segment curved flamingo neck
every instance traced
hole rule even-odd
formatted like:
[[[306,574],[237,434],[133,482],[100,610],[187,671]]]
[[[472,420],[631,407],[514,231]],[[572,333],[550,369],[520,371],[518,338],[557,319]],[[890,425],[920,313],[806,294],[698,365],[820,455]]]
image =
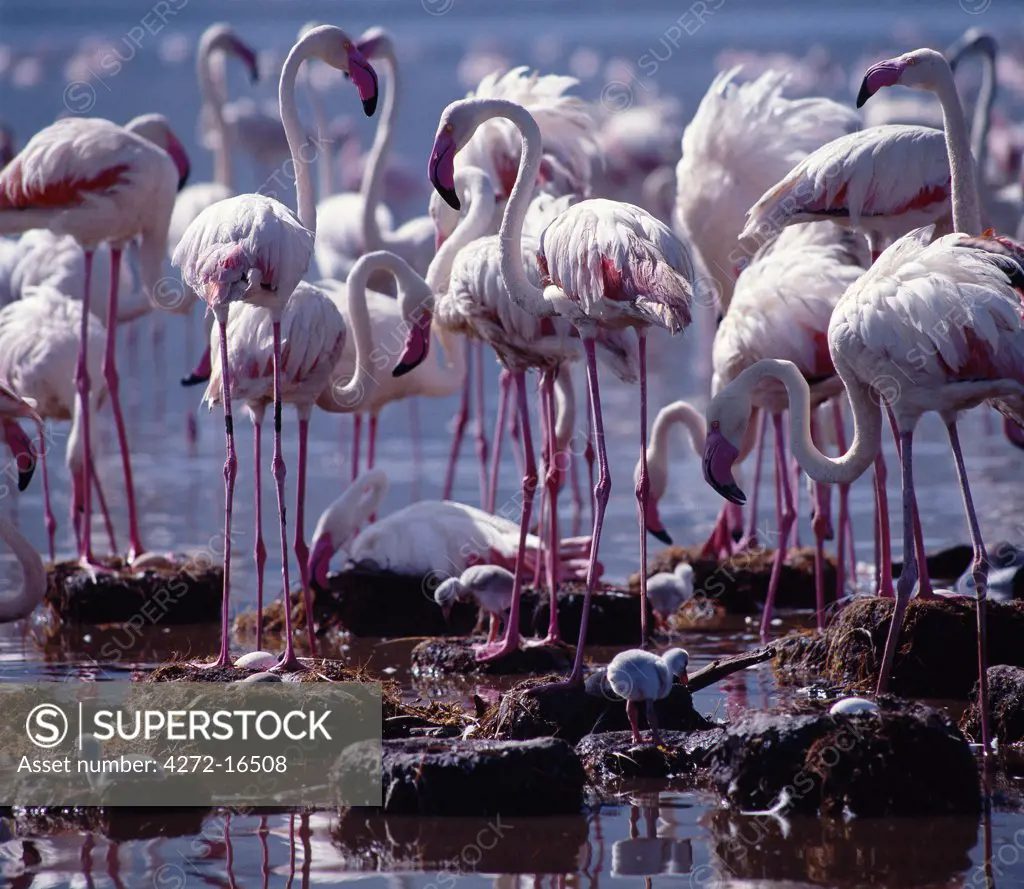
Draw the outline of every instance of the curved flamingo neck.
[[[455,259],[458,252],[471,242],[486,235],[490,230],[494,214],[493,197],[493,184],[485,172],[475,167],[468,167],[456,173],[456,185],[461,197],[469,203],[468,209],[452,233],[441,246],[431,261],[426,273],[425,279],[432,293],[439,294],[447,291]]]
[[[944,60],[936,66],[936,81],[933,88],[942,106],[944,130],[951,175],[951,201],[954,231],[981,234],[980,206],[974,164],[966,121],[951,69]]]
[[[297,207],[297,215],[302,225],[315,235],[316,229],[316,210],[315,195],[309,162],[304,158],[301,150],[305,137],[296,106],[296,85],[297,75],[303,61],[312,55],[320,36],[316,30],[307,34],[295,44],[287,56],[281,72],[279,86],[279,103],[281,116],[295,172]]]
[[[227,127],[223,112],[223,107],[226,100],[226,78],[224,68],[225,55],[220,43],[220,34],[210,36],[203,34],[197,54],[197,75],[204,104],[211,110],[216,138],[213,154],[214,166],[214,181],[232,191],[233,174]],[[215,53],[218,72],[216,82],[213,70]]]
[[[328,134],[327,122],[320,96],[312,81],[307,78],[306,85],[306,94],[312,113],[317,133],[316,153],[318,196],[320,202],[334,193],[334,181],[333,172],[334,154]]]
[[[706,424],[703,415],[686,401],[678,401],[664,408],[658,413],[652,426],[650,443],[647,452],[648,467],[652,478],[667,480],[669,463],[669,436],[674,427],[681,425],[687,430],[694,453],[699,456],[703,453],[706,436]],[[659,491],[656,495],[661,496],[665,491]]]
[[[313,540],[318,540],[326,533],[330,535],[334,551],[348,543],[355,533],[378,509],[388,488],[388,479],[383,470],[374,469],[359,476],[322,514],[314,531]]]
[[[394,136],[393,129],[394,118],[397,113],[400,88],[400,79],[394,46],[389,37],[382,35],[377,39],[373,58],[383,61],[384,76],[387,80],[384,103],[379,124],[364,169],[360,192],[363,199],[362,214],[362,229],[364,250],[385,249],[393,240],[380,230],[376,216],[377,207],[380,202],[386,163]]]
[[[6,622],[20,619],[27,616],[42,600],[47,587],[47,578],[45,568],[39,555],[26,538],[6,519],[0,519],[0,537],[11,550],[20,564],[23,574],[23,579],[20,587],[11,592],[4,592],[0,600],[0,621]]]
[[[749,394],[765,377],[774,377],[784,384],[789,397],[791,448],[800,465],[812,480],[827,483],[850,483],[860,476],[873,462],[881,446],[882,417],[880,407],[872,400],[870,388],[852,374],[841,360],[833,356],[837,370],[846,387],[852,409],[854,425],[853,439],[846,453],[834,458],[826,456],[814,445],[811,435],[811,418],[810,387],[792,362],[770,359],[762,360],[752,365],[739,374],[728,388],[743,393],[749,401]]]
[[[997,91],[995,60],[994,55],[987,51],[982,51],[982,80],[973,114],[970,138],[972,154],[976,162],[979,182],[983,181],[987,167],[988,137],[991,120],[991,114]]]

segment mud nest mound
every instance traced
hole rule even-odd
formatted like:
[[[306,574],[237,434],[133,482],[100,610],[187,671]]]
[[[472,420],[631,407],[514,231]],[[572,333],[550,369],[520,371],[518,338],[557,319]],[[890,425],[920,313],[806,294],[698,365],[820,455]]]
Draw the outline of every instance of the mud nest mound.
[[[661,733],[662,744],[657,745],[647,740],[647,732],[641,736],[645,739],[639,744],[633,743],[631,731],[602,732],[585,736],[575,747],[590,778],[599,783],[614,783],[619,779],[664,779],[692,773],[707,764],[712,750],[722,741],[725,731],[719,727],[710,730],[691,732],[670,731]]]
[[[107,624],[137,621],[141,625],[159,623],[166,625],[194,624],[220,621],[223,576],[221,567],[198,562],[182,555],[176,555],[174,566],[133,571],[117,556],[103,562],[110,571],[97,571],[95,583],[77,561],[61,562],[47,567],[47,588],[45,599],[62,621],[68,623]]]
[[[587,818],[581,814],[547,815],[542,818],[514,818],[501,814],[492,818],[413,818],[383,815],[378,811],[363,808],[342,810],[331,832],[332,841],[345,853],[346,869],[377,872],[439,871],[445,874],[474,872],[490,874],[523,872],[526,863],[538,873],[547,874],[576,872],[579,851],[587,842],[589,827]]]
[[[826,713],[752,713],[726,728],[723,742],[712,753],[712,777],[717,787],[735,807],[747,810],[767,810],[777,806],[784,814],[790,812],[836,816],[846,813],[862,816],[975,814],[980,811],[981,797],[977,767],[967,741],[945,714],[928,707],[889,700],[882,702],[882,713],[832,717]]]
[[[912,599],[906,611],[894,659],[888,691],[907,697],[966,699],[977,679],[977,620],[974,599],[954,596],[923,601]],[[843,688],[869,689],[875,687],[895,600],[861,596],[842,609],[823,634],[797,633],[777,642],[776,673],[784,680],[820,679]],[[1024,666],[1024,601],[998,602],[987,600],[987,663]]]
[[[578,813],[581,808],[586,777],[578,756],[570,746],[561,740],[547,738],[515,743],[482,739],[462,740],[405,739],[385,741],[383,748],[383,811],[388,814],[432,816],[521,816]]]
[[[586,735],[599,732],[628,730],[629,724],[624,701],[609,690],[602,671],[590,676],[584,684],[569,688],[557,688],[533,693],[535,687],[564,680],[564,675],[552,675],[523,680],[501,696],[497,704],[489,709],[480,720],[479,731],[483,737],[513,740],[523,740],[542,737],[558,737],[575,745]],[[713,724],[694,710],[690,692],[683,686],[676,683],[667,697],[655,703],[660,728],[665,731],[689,731],[712,728]]]
[[[990,723],[991,735],[1002,745],[1019,745],[1024,743],[1024,669],[1007,665],[997,665],[987,669]],[[962,731],[974,741],[981,742],[981,721],[978,700],[978,687],[977,682],[971,692],[970,704],[963,714],[959,724]]]
[[[661,572],[672,572],[678,563],[687,562],[693,566],[695,598],[708,600],[728,613],[744,615],[759,613],[766,598],[775,550],[755,548],[738,553],[723,561],[700,557],[701,547],[685,547],[672,546],[658,553],[649,561],[648,576]],[[774,607],[781,609],[815,609],[814,550],[810,548],[792,548],[784,562]],[[828,557],[824,571],[826,603],[834,602],[836,581],[834,559]],[[633,574],[629,579],[629,590],[639,593],[639,574]]]
[[[424,641],[415,646],[411,654],[414,675],[468,674],[501,675],[546,673],[569,670],[575,650],[567,646],[561,647],[544,646],[522,647],[503,658],[489,661],[478,661],[472,646],[474,641],[480,642],[484,640],[442,638]]]

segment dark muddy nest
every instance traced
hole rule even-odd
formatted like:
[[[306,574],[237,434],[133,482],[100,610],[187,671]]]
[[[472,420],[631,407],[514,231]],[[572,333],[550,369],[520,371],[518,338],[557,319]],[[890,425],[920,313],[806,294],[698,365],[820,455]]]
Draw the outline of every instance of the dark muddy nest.
[[[1000,745],[1018,745],[1024,742],[1024,669],[1007,665],[997,665],[987,669],[991,736],[997,739]],[[960,721],[960,728],[971,739],[980,743],[981,735],[981,722],[978,701],[978,687],[976,683],[971,692],[971,700]]]
[[[343,810],[331,833],[333,841],[345,853],[346,869],[378,872],[437,871],[445,873],[572,873],[578,868],[578,856],[588,837],[588,821],[584,815],[548,815],[542,818],[508,818],[504,814],[490,818],[436,818],[388,816],[366,809]]]
[[[662,745],[656,745],[649,740],[649,732],[643,732],[641,744],[634,744],[631,731],[604,732],[585,736],[575,747],[590,778],[599,783],[611,783],[619,779],[664,779],[693,773],[707,763],[711,752],[723,739],[724,729],[716,728],[704,731],[687,732],[669,731],[661,733]]]
[[[712,754],[712,777],[718,788],[733,806],[746,810],[767,810],[780,803],[784,813],[866,816],[975,814],[980,811],[981,799],[977,766],[967,742],[946,715],[926,706],[884,701],[882,713],[833,717],[825,713],[752,713],[726,728],[724,741]]]
[[[489,740],[452,740],[410,739],[386,741],[383,748],[383,810],[385,814],[433,816],[522,816],[578,813],[581,808],[586,777],[579,759],[571,747],[562,740],[547,738],[515,743]]]
[[[573,648],[544,646],[522,647],[502,659],[487,661],[478,661],[472,647],[473,642],[483,642],[483,638],[474,640],[443,638],[421,642],[412,650],[412,666],[415,675],[465,674],[471,673],[489,675],[534,674],[561,671],[568,672],[571,667],[574,652]]]
[[[95,584],[77,561],[61,562],[48,567],[46,601],[64,623],[106,624],[134,622],[140,627],[158,623],[165,625],[195,624],[220,621],[223,575],[220,567],[192,561],[186,556],[178,555],[176,569],[131,572],[117,556],[103,563],[113,570],[106,572],[97,572]]]
[[[628,730],[629,725],[624,702],[603,685],[604,673],[600,672],[589,677],[585,684],[577,687],[531,694],[531,689],[547,683],[564,680],[564,675],[552,675],[524,680],[502,695],[497,705],[490,708],[480,721],[480,732],[485,737],[516,740],[555,736],[576,745],[585,735],[600,732]],[[660,728],[665,731],[689,731],[712,728],[713,724],[694,710],[690,692],[684,686],[676,684],[668,697],[655,703]]]
[[[433,598],[434,592],[446,577],[439,572],[420,577],[380,570],[370,563],[351,567],[329,578],[329,590],[315,590],[314,607],[318,630],[343,629],[358,637],[463,636],[471,634],[477,626],[479,611],[473,603],[455,603],[448,624]],[[588,644],[614,645],[635,643],[640,626],[639,601],[627,591],[599,587],[593,598],[588,628]],[[525,588],[521,604],[520,632],[526,637],[546,636],[549,622],[549,601],[547,593]],[[578,639],[584,595],[580,584],[563,584],[559,593],[559,629],[563,639],[574,642]],[[273,632],[282,632],[283,614],[279,601],[264,609],[265,625]],[[237,625],[246,628],[254,627],[254,614],[242,615]],[[293,593],[293,609],[301,607]]]
[[[912,600],[907,608],[895,656],[889,691],[906,697],[966,699],[977,678],[977,620],[974,599],[955,596],[928,601]],[[777,642],[776,672],[781,679],[791,681],[821,679],[840,688],[872,689],[875,685],[895,600],[861,596],[842,609],[824,633],[795,633]],[[987,602],[988,663],[1024,666],[1024,602]]]
[[[693,566],[695,598],[708,601],[727,613],[744,615],[760,613],[766,597],[775,551],[767,549],[754,549],[739,553],[723,561],[700,558],[701,547],[685,547],[672,546],[658,553],[649,561],[648,576],[661,572],[672,572],[679,562],[687,562]],[[810,548],[790,549],[783,567],[774,607],[781,609],[811,609],[816,608],[814,570],[814,550]],[[834,601],[836,580],[834,560],[829,557],[824,572],[826,605]],[[634,574],[628,579],[631,591],[639,592],[639,574]]]

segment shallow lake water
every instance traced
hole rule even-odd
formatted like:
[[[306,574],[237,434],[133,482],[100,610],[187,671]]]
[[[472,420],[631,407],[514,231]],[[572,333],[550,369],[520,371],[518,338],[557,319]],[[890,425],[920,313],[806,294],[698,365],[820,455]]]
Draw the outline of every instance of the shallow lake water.
[[[727,48],[803,54],[820,44],[849,78],[859,78],[859,61],[920,45],[943,46],[970,25],[989,27],[1009,44],[1023,41],[1019,5],[999,0],[825,5],[808,2],[707,1],[714,13],[672,45],[663,41],[672,24],[692,13],[690,4],[572,0],[399,0],[349,3],[171,2],[177,12],[158,33],[130,39],[151,5],[117,0],[85,5],[68,0],[0,1],[0,117],[15,128],[19,143],[65,110],[62,100],[69,79],[89,83],[94,101],[87,113],[121,121],[150,110],[165,112],[192,152],[194,182],[210,179],[211,159],[196,143],[198,96],[193,73],[193,43],[211,20],[228,19],[249,42],[279,60],[301,23],[313,18],[340,24],[354,36],[375,23],[394,32],[406,74],[396,150],[419,176],[443,105],[466,92],[457,72],[466,50],[492,48],[510,61],[556,72],[593,70],[579,90],[594,99],[618,74],[604,68],[609,59],[651,60],[629,85],[638,100],[654,89],[679,97],[687,119],[713,75],[716,57]],[[332,812],[212,815],[200,824],[179,823],[168,838],[132,839],[116,825],[103,833],[14,838],[0,846],[0,872],[6,885],[25,887],[335,886],[357,880],[375,886],[596,886],[687,881],[700,886],[983,886],[987,845],[996,886],[1024,885],[1024,817],[996,809],[989,825],[953,819],[861,820],[832,826],[806,819],[751,819],[720,809],[714,794],[638,787],[579,817],[505,823],[384,819],[372,826],[378,849],[391,850],[391,871],[354,846],[345,822]],[[120,361],[144,540],[149,548],[221,552],[223,423],[198,406],[200,392],[177,386],[189,363],[183,320],[150,316],[121,332]],[[152,667],[175,653],[214,651],[217,628],[93,628],[59,631],[40,621],[0,628],[0,680],[127,680],[131,669]],[[394,404],[382,413],[378,459],[391,480],[382,515],[418,498],[439,497],[457,396],[416,402],[423,443],[415,459],[407,404]],[[605,375],[601,383],[614,488],[600,554],[608,578],[620,581],[639,566],[632,472],[638,449],[636,393]],[[1017,498],[1024,455],[1005,444],[998,422],[976,411],[961,423],[967,463],[986,540],[1024,544]],[[945,432],[935,417],[922,421],[915,443],[916,475],[926,541],[932,550],[968,539]],[[661,516],[676,541],[687,544],[705,539],[720,505],[680,436]],[[709,382],[697,358],[709,351],[698,326],[680,341],[652,339],[650,411],[681,397],[703,406]],[[352,422],[318,414],[312,424],[307,525],[347,486]],[[235,613],[253,608],[251,438],[249,423],[239,420],[232,607]],[[392,674],[414,696],[491,697],[501,685],[423,683],[409,675],[409,644],[359,639],[338,654]],[[761,664],[696,695],[698,710],[728,719],[748,708],[774,708],[781,698],[768,666]],[[757,643],[753,628],[739,621],[729,630],[684,635],[695,667]],[[113,424],[103,414],[95,438],[121,546],[126,529]],[[68,428],[57,425],[52,466],[60,552],[73,549],[63,451]],[[43,551],[41,488],[35,483],[25,494],[0,498],[0,506]],[[117,46],[124,64],[116,75],[67,65],[93,39]],[[858,558],[871,559],[871,488],[865,478],[852,488]],[[329,113],[352,115],[364,148],[376,122],[359,119],[349,88],[338,83]],[[456,478],[455,499],[477,503],[477,469],[467,455]],[[514,502],[518,477],[507,447],[499,503]],[[285,411],[285,455],[293,483],[296,448],[294,413]],[[277,588],[281,560],[269,534],[268,596]],[[0,585],[18,582],[18,571],[7,553],[0,553]],[[188,411],[197,413],[198,441],[193,452],[185,435]],[[262,175],[239,160],[242,187],[256,187]],[[807,495],[802,490],[801,542],[810,541]],[[853,101],[846,79],[829,85],[836,97]],[[488,438],[496,406],[493,384],[488,391]],[[263,515],[274,516],[274,496],[266,485]],[[271,99],[277,85],[260,84],[253,95]],[[232,95],[251,90],[232,72]],[[775,502],[766,472],[762,507]],[[409,206],[425,208],[426,183]],[[773,516],[764,514],[759,525],[770,535]],[[890,497],[898,495],[896,472],[890,471]],[[900,558],[899,526],[894,527],[895,558]],[[188,321],[198,339],[199,317]]]

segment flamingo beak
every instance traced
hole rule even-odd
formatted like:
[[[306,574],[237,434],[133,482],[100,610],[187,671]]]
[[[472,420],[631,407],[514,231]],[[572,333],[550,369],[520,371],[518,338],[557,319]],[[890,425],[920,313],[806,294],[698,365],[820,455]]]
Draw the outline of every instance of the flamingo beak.
[[[259,71],[257,55],[253,48],[236,37],[231,42],[231,47],[234,53],[243,63],[247,68],[251,84],[256,84],[259,80]]]
[[[448,205],[457,211],[461,210],[461,203],[454,187],[454,162],[456,151],[455,141],[452,132],[448,130],[446,125],[437,134],[428,168],[428,178],[435,189]]]
[[[648,499],[644,521],[647,532],[666,545],[672,545],[672,539],[665,529],[659,515],[657,500],[653,499]]]
[[[352,46],[348,53],[348,73],[357,90],[363,105],[364,111],[367,117],[372,117],[376,110],[378,99],[378,78],[374,69],[363,55],[356,47]]]
[[[430,337],[430,328],[432,317],[431,312],[424,312],[422,318],[411,326],[401,353],[398,362],[392,372],[393,377],[398,378],[410,372],[420,365],[427,357],[429,353]]]
[[[18,490],[23,491],[28,487],[36,467],[37,455],[31,441],[19,424],[12,420],[6,418],[3,422],[4,437],[13,454],[18,472]]]
[[[725,438],[717,427],[708,431],[703,459],[703,471],[705,479],[717,492],[727,500],[738,505],[743,505],[746,501],[745,495],[734,480],[732,468],[739,453],[738,449]]]
[[[324,533],[316,538],[308,559],[308,574],[311,583],[319,590],[325,591],[329,588],[328,579],[328,572],[331,559],[335,550],[330,534]]]
[[[208,343],[197,365],[189,375],[181,380],[182,387],[190,387],[208,381],[211,375],[212,370],[210,345]]]
[[[681,684],[685,687],[688,687],[688,671],[684,670],[680,677]]]
[[[861,108],[868,99],[876,93],[879,89],[897,84],[906,66],[897,60],[889,60],[878,63],[869,68],[864,77],[856,101],[856,107]]]

